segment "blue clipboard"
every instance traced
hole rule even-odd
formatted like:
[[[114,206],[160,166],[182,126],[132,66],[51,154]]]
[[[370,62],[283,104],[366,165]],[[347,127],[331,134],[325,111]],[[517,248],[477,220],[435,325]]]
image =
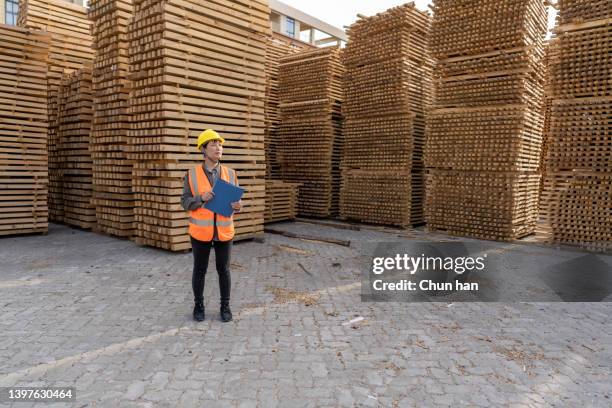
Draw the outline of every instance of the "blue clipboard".
[[[241,188],[227,182],[219,178],[216,182],[212,190],[214,197],[203,206],[205,208],[215,213],[217,213],[223,216],[228,217],[232,216],[234,211],[230,204],[239,201],[244,193],[244,189]]]

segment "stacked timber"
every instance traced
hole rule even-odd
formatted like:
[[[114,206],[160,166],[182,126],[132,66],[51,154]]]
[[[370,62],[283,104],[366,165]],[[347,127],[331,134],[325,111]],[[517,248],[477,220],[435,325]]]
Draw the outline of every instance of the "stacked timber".
[[[265,187],[264,115],[266,42],[270,32],[268,3],[262,0],[242,0],[229,3],[225,0],[198,1],[194,0],[135,0],[134,15],[129,25],[131,83],[130,102],[131,125],[129,134],[131,145],[130,157],[134,165],[132,181],[136,200],[136,242],[175,251],[190,249],[187,214],[180,205],[184,177],[187,171],[202,162],[202,155],[196,148],[197,137],[204,129],[215,129],[226,139],[222,163],[236,170],[240,186],[245,188],[243,211],[235,216],[236,239],[250,238],[264,233]]]
[[[539,231],[539,238],[550,243],[572,244],[591,250],[612,251],[612,124],[610,120],[612,109],[612,7],[610,1],[561,0],[559,4],[557,35],[555,56],[551,61],[551,93],[552,101],[548,147],[545,161],[546,175],[541,205],[542,222]]]
[[[277,152],[280,142],[278,133],[280,125],[279,92],[278,75],[280,60],[282,57],[302,51],[316,49],[311,45],[277,33],[273,33],[267,40],[266,67],[265,66],[266,76],[265,119],[266,131],[265,129],[265,136],[266,179],[272,179],[277,180],[281,179],[280,164],[277,158]]]
[[[343,104],[345,144],[342,165],[342,183],[340,213],[342,218],[365,222],[405,227],[423,222],[423,198],[424,194],[423,149],[425,134],[425,114],[431,105],[433,97],[433,62],[428,47],[431,23],[429,14],[419,11],[413,3],[394,8],[372,17],[362,17],[348,29],[349,41],[344,53],[343,60],[347,71],[345,79],[345,100]]]
[[[48,108],[49,121],[48,132],[49,180],[49,216],[52,221],[62,221],[64,208],[62,200],[62,193],[59,142],[57,132],[57,101],[58,91],[64,73],[69,73],[91,64],[93,58],[92,41],[90,30],[91,23],[87,18],[87,12],[86,8],[61,0],[20,0],[19,7],[18,25],[31,29],[47,31],[51,36],[47,82]]]
[[[267,40],[266,65],[265,69],[266,75],[265,119],[265,138],[266,183],[265,204],[265,212],[264,223],[295,219],[297,212],[297,204],[298,184],[284,182],[280,180],[281,176],[280,165],[277,156],[278,147],[280,143],[279,136],[280,118],[278,73],[281,58],[304,50],[311,50],[317,48],[311,45],[274,32]]]
[[[598,21],[611,18],[612,14],[612,2],[609,0],[559,0],[557,3],[557,7],[559,11],[557,17],[557,24],[562,25],[578,23],[585,23]]]
[[[93,203],[96,207],[97,231],[121,237],[131,237],[134,233],[134,195],[132,189],[132,165],[128,158],[129,103],[128,56],[127,23],[132,14],[131,0],[90,0],[89,17],[92,22],[92,32],[96,53],[93,66],[94,115],[91,133],[91,156],[93,160]]]
[[[297,205],[299,184],[293,183],[289,183],[278,180],[266,180],[265,223],[269,223],[288,220],[294,220],[297,215]]]
[[[436,92],[434,108],[428,118],[425,160],[427,169],[426,219],[430,229],[445,231],[451,234],[498,240],[513,240],[533,233],[537,221],[543,124],[544,84],[544,40],[547,24],[546,4],[541,0],[435,0],[431,51],[438,60],[434,79]]]
[[[86,229],[92,229],[96,223],[96,210],[92,203],[92,168],[93,164],[90,149],[91,129],[93,114],[93,99],[91,66],[65,75],[59,90],[58,99],[58,110],[57,114],[60,164],[63,193],[64,215],[62,222]]]
[[[546,43],[545,48],[545,60],[544,64],[545,74],[545,84],[544,107],[544,118],[543,141],[541,164],[541,171],[544,171],[544,163],[547,153],[550,136],[550,126],[552,107],[552,86],[551,88],[552,70],[553,62],[557,60],[557,39],[553,38]]]
[[[343,141],[341,104],[343,99],[342,84],[344,69],[340,60],[340,53],[338,47],[329,47],[311,51],[305,51],[281,58],[279,73],[281,123],[280,132],[281,146],[278,152],[283,180],[302,184],[299,190],[298,213],[305,216],[324,217],[336,216],[338,212],[340,180],[340,164]]]
[[[47,65],[50,39],[48,35],[42,32],[0,25],[0,216],[0,235],[46,232],[48,228],[48,208],[47,204],[48,186],[48,162],[46,149],[48,125],[47,118]]]

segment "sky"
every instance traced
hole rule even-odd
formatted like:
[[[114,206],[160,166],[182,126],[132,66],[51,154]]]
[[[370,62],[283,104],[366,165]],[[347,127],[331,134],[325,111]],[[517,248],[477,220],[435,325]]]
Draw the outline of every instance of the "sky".
[[[285,3],[330,24],[339,28],[352,24],[357,18],[357,14],[369,16],[382,12],[389,8],[407,3],[407,0],[279,0]],[[415,0],[416,6],[422,10],[428,10],[428,6],[433,1],[425,0]],[[551,8],[549,15],[549,26],[551,29],[554,25],[554,15]]]

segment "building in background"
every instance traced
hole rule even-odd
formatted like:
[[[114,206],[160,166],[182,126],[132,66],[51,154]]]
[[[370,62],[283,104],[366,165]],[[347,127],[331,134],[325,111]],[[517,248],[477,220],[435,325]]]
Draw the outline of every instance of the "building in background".
[[[19,8],[19,0],[0,0],[0,24],[17,25],[17,20]],[[82,5],[86,4],[86,0],[63,0],[73,4]]]
[[[270,18],[272,29],[276,33],[308,43],[318,46],[335,45],[341,45],[347,41],[346,33],[341,29],[333,26],[288,5],[276,0],[270,0],[271,15]]]
[[[333,45],[341,45],[347,41],[347,36],[343,30],[333,26],[288,5],[276,0],[270,0],[271,13],[270,18],[272,28],[274,32],[295,39],[318,46]],[[16,25],[19,7],[19,0],[0,0],[0,24]],[[87,6],[87,0],[63,0],[70,3]]]
[[[19,0],[0,0],[0,23],[11,25],[17,25],[17,18],[19,7]]]

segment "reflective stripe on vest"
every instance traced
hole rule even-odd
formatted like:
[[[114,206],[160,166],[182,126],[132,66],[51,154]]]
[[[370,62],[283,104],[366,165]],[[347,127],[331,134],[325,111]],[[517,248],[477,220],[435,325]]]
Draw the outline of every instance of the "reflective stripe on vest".
[[[193,218],[189,218],[189,222],[196,225],[205,227],[208,226],[213,226],[215,225],[214,220],[200,220]],[[217,220],[216,226],[230,226],[234,223],[231,221],[221,221]]]
[[[191,170],[190,171],[190,178],[193,184],[193,185],[195,192],[194,197],[200,190],[198,184],[196,171],[197,170],[193,169]],[[192,193],[194,193],[193,190]]]
[[[228,170],[230,177],[230,182],[232,185],[236,185],[235,172],[235,171],[228,169]]]

